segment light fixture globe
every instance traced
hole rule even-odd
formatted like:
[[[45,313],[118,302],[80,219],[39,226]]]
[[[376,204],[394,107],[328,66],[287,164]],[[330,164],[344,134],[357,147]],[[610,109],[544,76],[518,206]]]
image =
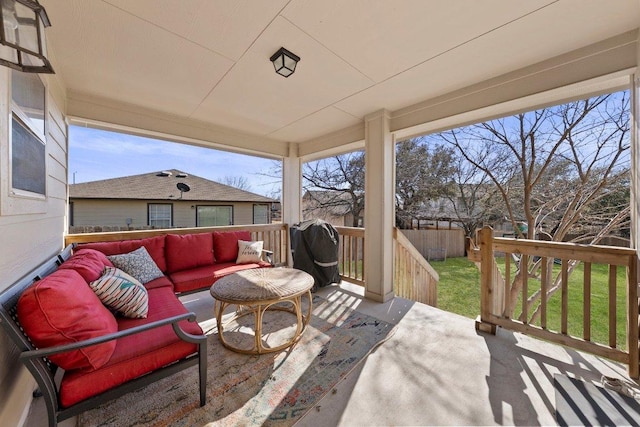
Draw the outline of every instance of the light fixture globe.
[[[285,77],[288,77],[294,73],[297,64],[300,60],[300,57],[294,54],[283,47],[281,47],[278,51],[273,54],[270,59],[274,66],[276,73],[277,73]]]
[[[36,0],[0,0],[0,64],[20,71],[34,73],[54,73],[52,66],[46,56],[46,45],[44,28],[51,25],[45,10]]]

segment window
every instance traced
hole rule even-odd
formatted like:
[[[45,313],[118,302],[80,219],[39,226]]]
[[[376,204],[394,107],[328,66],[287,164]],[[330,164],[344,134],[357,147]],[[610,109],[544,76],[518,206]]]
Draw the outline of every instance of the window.
[[[265,204],[253,204],[253,224],[269,224],[269,206]]]
[[[148,204],[148,220],[149,226],[156,228],[170,228],[172,225],[172,204]]]
[[[196,213],[196,227],[222,226],[233,225],[233,206],[197,206]]]
[[[12,70],[11,79],[12,109],[11,122],[12,130],[11,149],[11,188],[23,194],[46,195],[46,161],[45,138],[45,87],[37,75]]]

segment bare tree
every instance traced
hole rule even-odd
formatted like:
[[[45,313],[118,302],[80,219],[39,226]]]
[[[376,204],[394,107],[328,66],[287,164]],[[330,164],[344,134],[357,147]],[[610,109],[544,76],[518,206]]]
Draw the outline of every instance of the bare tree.
[[[227,175],[220,181],[224,184],[236,188],[246,191],[251,191],[251,186],[248,180],[245,176],[231,176]]]
[[[503,222],[504,216],[504,209],[502,199],[491,183],[487,174],[482,172],[478,167],[465,160],[462,156],[457,156],[453,174],[454,183],[449,191],[445,196],[448,200],[457,221],[464,228],[465,236],[473,238],[477,229],[485,225],[497,224]]]
[[[620,200],[620,189],[629,178],[629,92],[621,92],[591,98],[466,127],[439,134],[440,138],[457,148],[462,157],[487,177],[501,198],[508,219],[518,237],[531,239],[542,238],[555,241],[574,240],[594,244],[628,224],[628,201]],[[514,311],[521,291],[523,273],[536,278],[540,268],[540,260],[529,258],[527,265],[520,265],[511,284],[511,306]],[[557,277],[546,298],[556,292],[560,283]],[[605,202],[617,194],[617,210]],[[538,292],[529,298],[530,306],[539,301],[541,296]],[[533,312],[533,320],[538,317],[539,309]],[[578,263],[574,262],[569,265],[571,272]]]
[[[410,228],[414,218],[419,217],[421,212],[428,201],[452,194],[453,183],[451,178],[454,171],[454,149],[440,144],[428,144],[428,138],[413,138],[396,144],[396,190],[395,194],[396,206],[396,221],[398,226],[402,228]]]
[[[317,209],[334,210],[339,209],[342,214],[349,214],[353,217],[352,226],[357,227],[359,219],[364,209],[364,152],[358,151],[304,164],[303,173],[304,186]]]

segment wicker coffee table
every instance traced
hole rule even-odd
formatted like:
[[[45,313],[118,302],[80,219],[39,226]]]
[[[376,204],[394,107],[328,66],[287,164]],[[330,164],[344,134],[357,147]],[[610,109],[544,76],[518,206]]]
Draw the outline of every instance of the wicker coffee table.
[[[231,274],[220,279],[211,286],[210,293],[215,299],[214,309],[218,327],[218,336],[222,344],[228,349],[245,354],[260,354],[279,351],[293,345],[300,337],[310,320],[312,307],[311,289],[315,283],[312,276],[300,270],[287,268],[259,268],[246,270]],[[262,338],[263,315],[268,310],[275,310],[288,312],[296,315],[296,330],[294,336],[283,344],[273,347],[263,347]],[[231,344],[224,338],[224,324],[222,320],[223,313],[230,305],[238,305],[234,316],[224,323],[228,323],[249,314],[254,314],[255,343],[252,349],[242,349]],[[302,314],[301,300],[303,295],[307,295],[309,299],[308,308],[305,315]]]

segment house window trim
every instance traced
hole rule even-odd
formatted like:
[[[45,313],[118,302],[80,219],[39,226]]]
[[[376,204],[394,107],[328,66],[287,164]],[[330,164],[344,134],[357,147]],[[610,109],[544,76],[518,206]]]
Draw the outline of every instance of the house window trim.
[[[163,229],[151,225],[151,220],[150,207],[153,205],[166,205],[170,206],[170,214],[169,227],[167,228],[173,228],[174,226],[174,207],[173,203],[160,203],[150,202],[148,203],[147,204],[147,224],[149,227],[153,227],[155,229]]]
[[[198,209],[201,207],[229,207],[230,209],[230,216],[231,224],[227,224],[230,225],[234,225],[235,223],[235,216],[234,218],[235,212],[235,206],[231,204],[231,205],[209,204],[201,204],[195,206],[195,221],[196,227],[202,227],[199,223],[198,213]]]
[[[0,104],[5,102],[6,110],[0,112],[0,127],[3,131],[0,137],[8,142],[0,145],[0,194],[0,216],[6,216],[30,214],[47,214],[49,206],[49,164],[48,132],[50,125],[49,108],[51,103],[46,79],[36,76],[44,89],[43,132],[41,132],[31,124],[27,116],[13,100],[12,93],[12,70],[0,66],[0,86],[5,86],[4,99],[0,99]],[[45,181],[44,194],[13,188],[12,181],[13,174],[12,139],[14,117],[18,121],[42,143],[45,149],[44,176]]]
[[[253,204],[252,213],[252,223],[255,224],[270,224],[271,222],[271,208],[269,203],[255,203]],[[266,207],[266,223],[256,223],[256,207],[259,207],[257,206],[262,206]]]

